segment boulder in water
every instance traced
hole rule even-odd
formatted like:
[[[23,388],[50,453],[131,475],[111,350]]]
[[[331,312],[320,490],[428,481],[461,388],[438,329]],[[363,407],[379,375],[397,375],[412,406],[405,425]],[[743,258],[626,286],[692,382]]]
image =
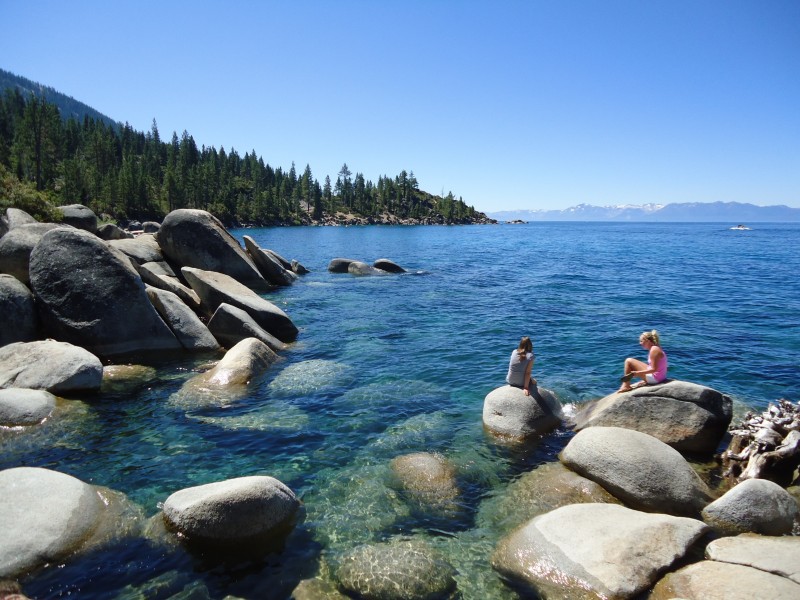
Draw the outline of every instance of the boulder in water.
[[[347,273],[350,263],[357,262],[353,259],[339,258],[335,258],[330,261],[328,267],[328,271],[334,273]]]
[[[404,273],[408,271],[389,259],[382,258],[377,260],[373,263],[373,267],[378,269],[384,271],[392,273]]]
[[[46,391],[16,388],[0,389],[0,426],[27,426],[39,424],[45,419],[50,416],[55,408],[56,402],[55,396]]]
[[[21,388],[45,390],[57,395],[68,395],[78,392],[93,392],[100,389],[103,373],[102,364],[98,358],[85,349],[63,342],[48,340],[42,341],[12,343],[0,348],[0,388]]]
[[[460,493],[457,485],[455,467],[441,455],[425,452],[418,452],[399,456],[392,460],[391,465],[392,470],[402,488],[416,500],[422,503],[436,506],[452,502]]]
[[[359,261],[353,261],[348,264],[347,272],[353,275],[363,276],[370,275],[385,275],[387,272],[375,268],[366,263]]]
[[[773,481],[758,479],[749,479],[740,483],[703,509],[702,514],[704,521],[715,529],[726,535],[733,535],[750,532],[768,535],[782,535],[791,533],[794,522],[798,515],[798,505],[787,491]]]
[[[147,285],[146,291],[149,298],[163,320],[170,328],[177,339],[186,350],[197,352],[212,352],[220,349],[219,344],[206,326],[186,304],[174,293]]]
[[[275,258],[273,254],[262,250],[254,240],[249,236],[244,235],[243,238],[247,252],[262,275],[266,280],[273,284],[281,286],[287,286],[292,284],[297,278],[296,274],[289,270],[285,269],[281,263]]]
[[[272,351],[278,352],[286,348],[285,344],[258,325],[252,317],[245,311],[229,304],[221,303],[208,323],[208,328],[211,333],[222,346],[230,348],[244,339],[249,337],[258,339],[267,345]]]
[[[486,429],[493,434],[506,437],[521,438],[548,433],[557,427],[561,421],[561,405],[554,393],[549,390],[539,387],[531,391],[531,396],[526,396],[523,390],[509,385],[505,385],[492,391],[485,397],[483,409],[483,422]]]

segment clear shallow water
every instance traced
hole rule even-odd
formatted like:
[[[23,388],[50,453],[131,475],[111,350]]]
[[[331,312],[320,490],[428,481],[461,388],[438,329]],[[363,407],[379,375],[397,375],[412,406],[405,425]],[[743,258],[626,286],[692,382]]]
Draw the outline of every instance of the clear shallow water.
[[[261,473],[281,479],[303,499],[305,515],[281,554],[257,560],[221,561],[138,542],[48,569],[23,585],[31,597],[134,598],[138,587],[150,586],[146,598],[166,598],[199,581],[212,596],[286,598],[299,580],[327,571],[339,552],[361,543],[405,536],[427,538],[459,571],[459,586],[465,598],[516,598],[496,579],[487,562],[499,534],[480,515],[517,475],[554,458],[571,435],[563,429],[534,445],[515,449],[494,444],[482,431],[481,414],[484,395],[503,383],[509,355],[522,335],[531,335],[537,357],[534,375],[567,404],[600,397],[616,389],[624,356],[644,356],[637,342],[640,331],[657,328],[670,359],[670,376],[711,386],[755,408],[782,397],[797,401],[800,360],[800,225],[756,224],[752,231],[730,231],[727,224],[541,223],[515,226],[288,228],[235,231],[312,269],[297,284],[266,296],[286,310],[301,330],[298,340],[244,397],[223,408],[191,409],[169,398],[192,373],[192,363],[165,365],[147,385],[70,403],[64,414],[32,432],[0,431],[0,467],[46,466],[125,493],[151,517],[170,493],[196,484]],[[438,451],[458,468],[459,501],[439,512],[420,509],[393,486],[388,462],[398,455],[416,451]],[[364,278],[326,272],[333,257],[364,259],[390,258],[409,270],[409,274]]]

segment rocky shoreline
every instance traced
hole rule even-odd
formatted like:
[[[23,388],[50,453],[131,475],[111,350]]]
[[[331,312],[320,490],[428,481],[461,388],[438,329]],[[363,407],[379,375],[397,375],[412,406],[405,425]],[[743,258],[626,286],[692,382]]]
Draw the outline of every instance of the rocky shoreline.
[[[800,539],[798,465],[791,450],[800,429],[797,407],[787,401],[732,427],[732,403],[724,393],[690,382],[670,381],[586,403],[575,415],[565,415],[556,394],[541,387],[530,398],[509,385],[490,391],[483,403],[483,426],[495,444],[526,445],[565,427],[576,432],[555,462],[537,467],[509,485],[505,493],[485,502],[503,505],[502,521],[491,521],[482,510],[476,517],[479,528],[497,533],[498,543],[486,552],[492,568],[508,586],[526,596],[577,598],[795,598],[800,596]],[[65,224],[41,224],[14,208],[5,212],[0,240],[0,423],[24,435],[58,414],[60,404],[148,374],[135,358],[167,356],[206,357],[210,363],[169,398],[169,404],[189,412],[230,405],[270,368],[300,333],[288,314],[264,297],[271,289],[295,283],[307,270],[299,263],[262,248],[246,235],[243,248],[214,217],[202,211],[179,210],[133,234],[104,226],[84,206],[63,207]],[[83,554],[138,539],[192,553],[247,551],[259,556],[279,552],[282,542],[304,517],[304,506],[290,488],[272,476],[239,477],[176,490],[163,499],[163,510],[150,518],[123,494],[53,470],[20,466],[0,471],[0,586],[12,587],[45,569]],[[319,577],[299,582],[293,598],[459,598],[458,569],[428,543],[411,536],[364,544],[325,556]],[[436,452],[398,453],[389,465],[394,485],[418,510],[444,515],[457,509],[460,490],[458,466]],[[698,474],[696,459],[723,461],[777,452],[782,458],[779,483],[770,480],[768,468],[731,470],[727,477],[709,478]],[[389,276],[405,270],[386,258],[371,263],[335,257],[327,269],[352,276]],[[738,446],[724,450],[731,429]]]

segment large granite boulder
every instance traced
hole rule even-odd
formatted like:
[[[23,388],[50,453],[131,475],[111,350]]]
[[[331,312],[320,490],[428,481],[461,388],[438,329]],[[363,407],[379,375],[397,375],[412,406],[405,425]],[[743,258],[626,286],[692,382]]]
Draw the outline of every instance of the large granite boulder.
[[[581,475],[598,483],[629,506],[644,511],[694,517],[711,501],[710,491],[685,459],[673,448],[651,436],[637,431],[614,427],[591,427],[581,431],[569,442],[560,455],[561,462]]]
[[[219,350],[220,346],[207,327],[187,305],[175,293],[150,286],[146,286],[146,292],[150,300],[164,321],[170,328],[182,346],[187,350],[195,352],[211,352]]]
[[[506,437],[519,438],[548,433],[554,429],[561,423],[562,411],[560,402],[552,391],[539,387],[531,391],[531,396],[526,396],[523,390],[509,385],[505,385],[492,391],[485,397],[483,409],[483,421],[485,428],[493,434]]]
[[[481,503],[476,520],[478,528],[488,527],[503,533],[507,533],[535,517],[566,505],[586,503],[604,503],[621,504],[621,502],[598,484],[568,469],[559,462],[551,462],[539,466],[510,483],[504,492],[487,497]]]
[[[153,221],[146,221],[142,223],[142,230],[146,233],[157,233],[160,228],[160,223]]]
[[[273,284],[281,286],[286,286],[290,285],[297,279],[297,275],[291,271],[286,269],[272,254],[261,249],[255,241],[249,236],[245,235],[243,238],[247,252],[262,275],[266,280]]]
[[[659,514],[648,514],[611,504],[576,504],[560,508],[535,518],[500,541],[492,558],[492,566],[505,577],[525,590],[546,597],[583,598],[631,598],[644,591],[658,579],[658,574],[686,554],[694,542],[709,529],[698,520]]]
[[[208,322],[208,328],[211,333],[222,346],[230,348],[246,338],[257,338],[275,352],[285,349],[286,345],[274,336],[259,326],[249,314],[241,309],[226,303],[221,303]]]
[[[17,388],[0,389],[0,426],[27,426],[39,424],[51,415],[56,405],[56,397],[45,390],[36,390]]]
[[[106,223],[99,226],[97,232],[98,237],[106,241],[126,239],[130,239],[133,238],[132,234],[125,231],[115,224],[111,223]]]
[[[593,426],[609,426],[633,429],[653,436],[682,452],[705,454],[714,454],[732,419],[732,402],[729,397],[713,389],[684,381],[673,380],[666,383],[638,388],[626,393],[614,393],[600,400],[589,403],[575,415],[575,427],[577,431]]]
[[[248,313],[259,326],[283,342],[293,342],[298,333],[298,329],[285,312],[244,285],[227,275],[220,273],[193,268],[185,267],[180,270],[186,280],[199,297],[203,308],[208,316],[212,315],[223,302],[241,309]]]
[[[800,536],[764,536],[752,534],[742,534],[735,537],[723,537],[712,541],[705,549],[706,558],[716,561],[747,566],[788,578],[800,585]]]
[[[38,335],[38,317],[33,295],[25,285],[15,277],[7,274],[0,274],[0,346],[15,342],[26,342],[35,340]]]
[[[374,275],[386,275],[387,272],[376,268],[364,262],[358,261],[353,261],[348,264],[347,272],[353,275],[361,276]]]
[[[699,599],[706,600],[751,600],[755,599],[784,600],[796,600],[800,595],[800,584],[788,579],[751,567],[708,560],[689,565],[673,573],[667,574],[653,589],[647,600]]]
[[[153,234],[144,234],[134,238],[128,238],[108,241],[108,245],[118,250],[127,256],[138,265],[154,262],[164,262],[164,256],[158,243]]]
[[[794,521],[798,514],[798,505],[789,493],[779,485],[771,481],[762,479],[749,479],[740,483],[703,509],[702,514],[703,520],[715,529],[727,535],[751,532],[767,535],[782,535],[791,533]]]
[[[73,229],[56,229],[44,235],[32,253],[30,267],[31,285],[35,295],[43,328],[52,337],[81,346],[100,356],[108,357],[147,351],[166,351],[182,349],[180,344],[149,301],[142,281],[124,257],[110,249],[106,242],[84,231]]]
[[[97,234],[97,216],[93,211],[84,205],[76,204],[62,206],[56,207],[63,215],[63,223],[79,229],[87,231],[93,234]]]
[[[141,514],[122,494],[90,485],[68,475],[42,468],[19,467],[0,471],[0,529],[2,536],[0,547],[0,577],[16,578],[52,563],[62,562],[73,554],[89,550],[136,532],[141,525]]]
[[[459,496],[459,489],[457,484],[455,467],[444,457],[438,454],[423,452],[419,452],[399,456],[392,460],[390,466],[401,488],[407,492],[412,498],[420,503],[437,506],[450,503]]]
[[[269,541],[273,538],[279,538],[292,528],[294,516],[301,503],[292,491],[284,484],[275,478],[266,476],[249,476],[187,488],[171,494],[164,503],[163,512],[167,527],[181,534],[191,543],[205,543],[228,546]]]
[[[0,239],[0,272],[10,274],[26,285],[30,285],[29,270],[30,255],[44,234],[53,229],[61,228],[65,226],[51,223],[35,223],[17,226]]]
[[[277,360],[277,356],[266,344],[254,338],[246,338],[227,351],[225,355],[213,368],[190,379],[170,398],[173,404],[187,408],[199,408],[211,406],[224,406],[235,400],[246,391],[246,387],[250,382],[264,374],[271,364]]]
[[[13,207],[6,208],[6,211],[3,220],[5,224],[8,232],[13,229],[22,225],[33,224],[38,222],[32,215],[21,209]]]
[[[251,260],[235,239],[224,227],[221,222],[206,211],[190,209],[179,209],[168,214],[162,223],[156,238],[165,256],[178,265],[209,271],[223,273],[247,286],[258,289],[263,289],[268,286]]]
[[[336,577],[341,588],[350,595],[367,600],[432,600],[451,597],[456,591],[455,569],[437,552],[422,542],[411,540],[358,546],[340,557]]]
[[[339,258],[335,258],[330,261],[328,267],[328,271],[334,273],[347,273],[349,265],[353,262],[358,262],[353,259]]]
[[[0,388],[21,388],[45,390],[57,395],[68,395],[79,392],[93,392],[100,389],[103,373],[103,367],[101,361],[87,350],[64,342],[47,340],[24,343],[20,342],[0,347]]]
[[[196,292],[187,286],[183,285],[166,262],[148,262],[140,265],[138,263],[134,265],[145,284],[171,292],[176,295],[189,307],[196,313],[200,312],[201,308],[200,300]]]

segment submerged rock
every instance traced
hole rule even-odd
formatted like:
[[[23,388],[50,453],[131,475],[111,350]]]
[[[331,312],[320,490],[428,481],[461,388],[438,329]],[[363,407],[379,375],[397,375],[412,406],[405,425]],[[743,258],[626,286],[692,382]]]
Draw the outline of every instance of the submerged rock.
[[[391,467],[401,487],[405,490],[417,501],[435,506],[450,503],[460,495],[454,466],[441,455],[424,452],[418,452],[397,457],[391,461]]]
[[[273,536],[280,536],[289,530],[300,503],[294,493],[284,484],[275,478],[266,476],[249,476],[184,489],[170,495],[164,503],[164,517],[169,527],[183,535],[189,542],[228,545],[266,541]]]
[[[702,514],[704,521],[717,530],[727,535],[751,532],[767,535],[782,535],[791,533],[794,522],[798,514],[798,505],[788,492],[774,482],[758,479],[748,479],[738,484],[718,499],[704,508]]]
[[[45,419],[51,415],[56,405],[56,397],[47,391],[16,388],[0,389],[0,426],[27,426],[39,424]]]
[[[328,390],[334,387],[345,385],[353,379],[352,369],[347,365],[335,361],[320,359],[313,359],[287,366],[270,382],[269,387],[272,393],[280,396],[293,395],[299,396]]]
[[[651,436],[637,431],[614,427],[590,427],[580,432],[569,442],[560,455],[561,462],[574,471],[596,482],[631,507],[646,511],[696,517],[711,499],[710,491],[685,459],[673,448]]]
[[[692,383],[674,380],[661,384],[644,386],[625,393],[614,393],[602,399],[588,404],[579,411],[575,418],[576,431],[595,426],[608,426],[628,428],[652,435],[680,451],[708,454],[715,452],[732,419],[732,402],[729,397],[713,389]]]
[[[553,392],[540,387],[532,391],[530,396],[525,396],[523,389],[506,385],[492,391],[485,397],[483,409],[483,423],[487,430],[496,435],[520,438],[548,433],[557,427],[561,422],[561,405]]]
[[[57,395],[67,395],[77,392],[92,392],[100,389],[103,372],[102,362],[87,350],[64,342],[45,340],[25,343],[21,342],[10,344],[0,348],[0,388],[23,388],[45,390]]]
[[[339,559],[340,564],[336,573],[340,586],[348,593],[367,600],[431,600],[448,597],[456,591],[455,570],[439,553],[421,542],[411,541],[400,541],[380,544],[362,545],[342,555]]]
[[[492,558],[492,566],[504,576],[530,592],[546,597],[591,598],[630,598],[644,591],[657,580],[658,574],[687,553],[692,545],[708,528],[697,520],[660,514],[649,514],[610,504],[577,504],[563,507],[535,518],[500,541]]]

